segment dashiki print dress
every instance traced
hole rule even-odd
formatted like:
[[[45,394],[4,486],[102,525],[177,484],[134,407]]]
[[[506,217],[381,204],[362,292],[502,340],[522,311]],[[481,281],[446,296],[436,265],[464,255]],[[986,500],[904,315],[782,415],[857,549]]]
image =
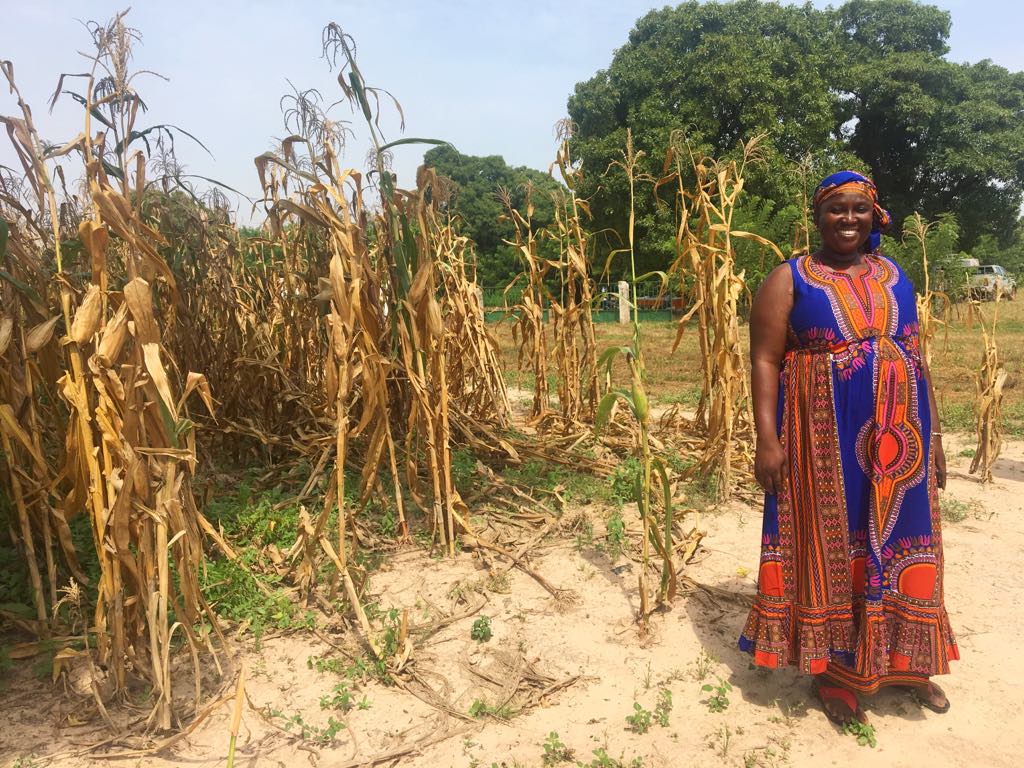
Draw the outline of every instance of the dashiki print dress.
[[[808,255],[790,260],[794,291],[787,352],[780,378],[778,417],[780,439],[788,458],[789,475],[778,495],[766,495],[757,598],[738,643],[763,667],[797,666],[805,673],[820,674],[867,694],[886,684],[921,684],[931,675],[948,673],[950,660],[960,658],[943,602],[943,565],[935,469],[932,463],[929,394],[921,366],[915,291],[896,263],[876,253],[866,257],[866,271],[857,276],[833,271]]]

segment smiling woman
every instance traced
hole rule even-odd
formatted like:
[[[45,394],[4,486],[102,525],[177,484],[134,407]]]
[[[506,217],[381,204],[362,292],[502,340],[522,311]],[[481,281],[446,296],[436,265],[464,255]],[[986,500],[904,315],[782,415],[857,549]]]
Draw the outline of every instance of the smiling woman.
[[[944,712],[950,704],[929,677],[947,672],[958,652],[943,603],[941,541],[936,489],[945,485],[945,464],[929,371],[920,351],[914,289],[898,266],[878,251],[881,230],[890,222],[870,179],[849,170],[824,179],[814,196],[814,217],[823,244],[818,252],[790,260],[771,272],[754,301],[751,316],[752,389],[757,435],[755,475],[766,492],[758,597],[739,641],[758,665],[772,668],[792,664],[817,677],[818,693],[828,717],[838,723],[867,722],[856,697],[892,685],[911,687],[924,707]]]

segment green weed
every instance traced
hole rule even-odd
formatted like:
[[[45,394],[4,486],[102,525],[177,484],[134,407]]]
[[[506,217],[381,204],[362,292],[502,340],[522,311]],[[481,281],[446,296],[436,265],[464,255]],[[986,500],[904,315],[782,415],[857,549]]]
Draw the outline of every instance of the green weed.
[[[468,449],[463,447],[453,451],[451,468],[452,480],[457,489],[463,494],[473,488],[477,457]]]
[[[607,484],[603,481],[590,475],[561,467],[552,467],[548,463],[538,460],[530,460],[519,466],[507,469],[504,474],[507,482],[529,488],[550,491],[557,490],[567,501],[580,503],[597,502],[610,503],[611,497]]]
[[[733,733],[728,725],[723,725],[718,730],[711,733],[707,738],[706,744],[709,748],[713,749],[719,757],[726,758],[730,750]]]
[[[694,661],[690,663],[689,675],[694,680],[700,682],[705,680],[718,663],[717,657],[713,654],[702,648],[697,657]]]
[[[307,668],[311,669],[315,668],[317,672],[324,673],[345,674],[346,668],[342,660],[334,657],[324,657],[312,656],[307,659]]]
[[[714,685],[709,683],[704,684],[700,690],[711,694],[705,701],[710,712],[718,713],[723,712],[729,707],[729,703],[728,693],[732,691],[732,687],[730,683],[722,678],[718,678],[718,684]]]
[[[620,506],[636,498],[636,487],[640,477],[641,469],[639,461],[634,457],[628,457],[614,469],[610,483],[612,500]]]
[[[470,635],[472,639],[480,643],[485,642],[490,640],[492,636],[491,621],[489,616],[485,615],[481,615],[474,622],[472,626]]]
[[[662,687],[659,691],[658,701],[654,711],[654,717],[661,727],[668,727],[669,723],[669,716],[673,708],[672,694],[670,689]]]
[[[561,740],[558,733],[552,730],[549,734],[543,745],[544,752],[542,756],[542,762],[544,766],[553,766],[559,763],[571,761],[574,753],[572,749],[566,746]]]
[[[299,733],[303,740],[325,747],[333,743],[337,734],[347,727],[343,722],[336,720],[333,716],[329,718],[326,726],[319,726],[306,722],[301,713],[297,712],[287,717],[281,710],[271,709],[268,714],[269,718],[281,720],[281,727],[286,731]]]
[[[944,430],[952,432],[974,432],[976,419],[973,404],[969,402],[942,402],[940,410],[940,421]]]
[[[614,509],[608,517],[606,524],[606,537],[608,554],[613,560],[619,557],[624,550],[627,540],[625,523],[619,509]]]
[[[943,493],[940,503],[940,513],[942,520],[952,523],[959,523],[971,516],[978,518],[982,517],[982,506],[976,501],[965,502]]]
[[[576,764],[578,768],[643,768],[643,761],[641,757],[635,757],[627,763],[622,758],[616,759],[610,756],[605,748],[598,748],[593,751],[593,759],[588,763],[584,763],[578,760]]]
[[[853,720],[845,724],[844,729],[845,733],[856,737],[858,745],[863,746],[869,746],[874,749],[877,745],[875,730],[872,725]]]
[[[668,405],[677,404],[692,408],[697,406],[700,400],[701,392],[700,388],[692,387],[686,387],[679,391],[666,394],[658,397],[659,402]]]
[[[343,712],[347,712],[351,710],[353,706],[353,694],[349,689],[347,683],[343,682],[335,685],[332,690],[332,694],[326,694],[320,698],[320,706],[322,710],[329,709],[337,710]]]
[[[634,710],[633,714],[627,715],[625,719],[631,731],[642,734],[647,732],[651,726],[653,718],[653,713],[645,708],[638,702],[634,702],[633,706]]]
[[[593,522],[588,518],[583,518],[576,526],[575,547],[577,552],[581,552],[586,548],[591,548],[594,544],[594,529]]]
[[[513,709],[507,704],[497,707],[490,705],[482,699],[474,699],[470,706],[468,712],[471,717],[478,719],[489,716],[497,719],[506,720],[510,719],[515,713]]]

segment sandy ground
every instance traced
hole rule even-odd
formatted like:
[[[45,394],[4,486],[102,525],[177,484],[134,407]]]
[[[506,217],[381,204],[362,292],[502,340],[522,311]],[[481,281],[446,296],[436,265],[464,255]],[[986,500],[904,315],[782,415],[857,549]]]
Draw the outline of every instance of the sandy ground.
[[[808,680],[791,671],[753,670],[734,644],[754,590],[760,527],[760,511],[738,504],[704,517],[705,545],[685,574],[708,588],[677,599],[670,611],[653,616],[648,637],[640,637],[633,619],[638,606],[637,567],[624,557],[613,561],[589,544],[579,548],[568,530],[530,559],[532,567],[560,590],[571,590],[575,599],[555,598],[526,573],[513,570],[507,583],[489,576],[478,556],[463,552],[456,561],[432,560],[418,550],[400,553],[372,580],[380,606],[406,608],[413,627],[460,615],[413,649],[407,669],[417,674],[408,691],[369,682],[353,686],[355,699],[368,707],[344,713],[322,709],[319,700],[343,679],[337,670],[316,670],[316,658],[337,659],[338,667],[351,664],[333,645],[346,646],[343,637],[328,626],[319,637],[305,633],[275,637],[243,650],[251,704],[244,711],[236,766],[358,766],[373,756],[394,752],[394,757],[377,764],[415,767],[502,768],[542,766],[545,741],[553,730],[575,759],[590,767],[600,749],[626,766],[728,765],[733,766],[1018,766],[1024,749],[1022,697],[1014,688],[1024,677],[1017,645],[1024,632],[1024,584],[1015,576],[1024,550],[1024,442],[1008,443],[997,466],[995,483],[985,488],[966,473],[965,443],[954,438],[946,445],[952,472],[944,499],[967,516],[945,527],[947,603],[963,658],[942,682],[953,704],[944,716],[921,709],[906,695],[886,691],[865,703],[877,733],[877,747],[862,746],[828,722],[810,694]],[[104,753],[81,754],[83,748],[108,736],[96,723],[71,728],[59,693],[17,665],[0,694],[0,766],[76,768],[97,763]],[[131,766],[224,766],[231,702],[226,702],[185,739],[159,754],[122,758],[117,764]],[[347,724],[327,747],[314,745],[279,727],[295,715],[321,729],[332,715]],[[653,712],[662,687],[672,691],[667,727],[654,722],[645,734],[630,732],[625,719],[636,703]],[[710,712],[702,685],[723,679],[732,685],[724,712]],[[496,709],[511,694],[510,710],[476,720],[466,715],[477,699]],[[494,637],[482,644],[470,638],[471,625],[482,615],[489,616]],[[257,710],[282,712],[268,722]],[[591,512],[600,541],[601,515]]]

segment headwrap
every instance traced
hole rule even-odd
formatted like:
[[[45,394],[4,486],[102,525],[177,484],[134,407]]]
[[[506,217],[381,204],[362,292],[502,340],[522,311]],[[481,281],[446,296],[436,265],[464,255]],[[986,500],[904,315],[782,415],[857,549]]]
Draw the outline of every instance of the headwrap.
[[[874,183],[867,177],[853,171],[841,171],[825,178],[818,186],[813,197],[813,205],[816,212],[820,205],[833,196],[843,192],[857,192],[866,196],[872,201],[874,213],[871,233],[869,239],[870,251],[877,251],[880,245],[882,230],[891,223],[891,215],[879,205],[877,189]]]

